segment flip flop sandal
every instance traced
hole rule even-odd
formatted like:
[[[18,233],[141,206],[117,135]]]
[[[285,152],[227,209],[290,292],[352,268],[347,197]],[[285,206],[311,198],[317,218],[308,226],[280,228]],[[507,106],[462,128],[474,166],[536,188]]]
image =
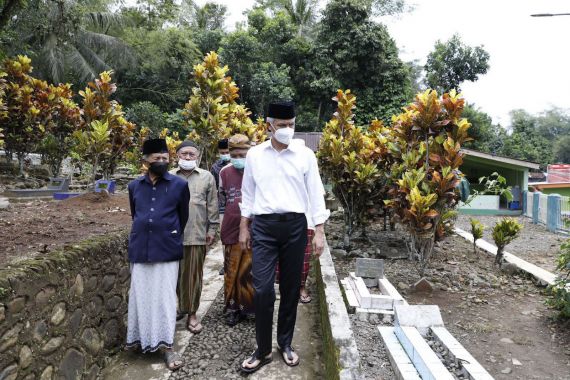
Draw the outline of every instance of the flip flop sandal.
[[[169,351],[164,351],[163,357],[165,362],[168,369],[172,371],[175,371],[179,369],[184,365],[184,361],[180,356],[179,354],[171,350],[167,350]],[[182,364],[176,365],[173,364],[177,362],[179,362]]]
[[[194,324],[191,323],[186,326],[188,330],[194,334],[199,334],[203,329],[203,327],[199,321],[198,323]]]
[[[269,357],[266,356],[260,357],[258,350],[256,349],[253,353],[248,361],[248,364],[252,364],[257,360],[259,360],[259,363],[254,367],[248,368],[250,367],[244,367],[243,364],[240,365],[241,371],[247,374],[250,374],[255,372],[262,368],[264,366],[272,362],[272,356],[270,352]]]
[[[284,348],[280,348],[278,345],[278,349],[285,364],[291,367],[297,366],[300,362],[300,358],[298,357],[296,362],[291,363],[290,361],[294,359],[292,354],[295,350],[290,346],[285,346]],[[285,359],[285,355],[287,355],[287,360]]]
[[[300,300],[299,298],[300,303],[302,303],[306,304],[311,302],[312,301],[312,297],[310,295],[302,296],[304,295],[300,296]]]

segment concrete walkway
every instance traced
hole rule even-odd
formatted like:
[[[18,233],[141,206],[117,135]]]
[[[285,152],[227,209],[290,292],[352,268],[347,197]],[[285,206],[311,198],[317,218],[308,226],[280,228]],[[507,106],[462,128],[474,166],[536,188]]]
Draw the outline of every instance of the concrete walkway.
[[[223,265],[223,256],[221,246],[217,247],[207,255],[204,270],[204,284],[198,317],[203,320],[204,330],[195,336],[184,328],[185,319],[178,323],[174,349],[184,357],[186,364],[181,370],[173,373],[166,369],[160,355],[156,353],[143,355],[130,352],[122,352],[111,358],[109,363],[102,372],[101,378],[112,380],[136,380],[197,379],[238,379],[242,378],[237,366],[255,349],[255,323],[253,319],[249,319],[232,328],[227,326],[223,317],[223,277],[217,273]],[[297,321],[293,344],[301,359],[300,366],[291,368],[285,365],[275,348],[273,352],[273,362],[247,378],[256,380],[287,379],[305,380],[323,378],[324,374],[317,293],[315,287],[309,285],[313,299],[310,304],[300,304],[298,308]],[[276,320],[279,301],[278,288],[276,287],[277,299],[274,316],[274,347],[276,347]]]
[[[167,370],[160,355],[156,353],[141,355],[126,351],[116,355],[111,358],[111,362],[106,366],[101,375],[101,378],[111,380],[142,380],[146,379],[151,380],[167,379],[171,376],[171,371]],[[219,276],[219,270],[223,265],[223,254],[222,247],[219,243],[216,247],[209,251],[206,257],[204,268],[203,287],[200,305],[197,315],[201,319],[204,317],[218,293],[223,286],[223,276]],[[175,346],[175,350],[182,355],[191,338],[194,334],[190,333],[185,327],[186,318],[177,323],[176,329]]]

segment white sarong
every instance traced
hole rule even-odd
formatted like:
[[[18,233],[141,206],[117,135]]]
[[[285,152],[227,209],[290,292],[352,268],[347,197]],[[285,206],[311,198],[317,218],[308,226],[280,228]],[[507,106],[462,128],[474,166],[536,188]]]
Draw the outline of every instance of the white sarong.
[[[129,295],[128,311],[127,348],[140,346],[143,352],[153,352],[161,348],[172,348],[175,333],[177,297],[176,293],[179,265],[179,260],[170,262],[150,263],[131,263],[131,279]]]

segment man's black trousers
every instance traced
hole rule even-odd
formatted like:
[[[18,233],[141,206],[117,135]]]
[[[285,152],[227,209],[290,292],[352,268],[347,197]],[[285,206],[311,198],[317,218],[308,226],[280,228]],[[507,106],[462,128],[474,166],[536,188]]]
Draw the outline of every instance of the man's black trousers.
[[[305,248],[307,243],[307,221],[304,214],[294,213],[272,214],[255,216],[252,226],[252,244],[253,256],[252,269],[253,277],[256,330],[256,338],[259,355],[268,355],[272,350],[272,331],[275,296],[274,286],[276,263],[280,264],[280,276],[279,289],[281,297],[278,314],[277,337],[277,344],[282,348],[291,345],[295,326]]]

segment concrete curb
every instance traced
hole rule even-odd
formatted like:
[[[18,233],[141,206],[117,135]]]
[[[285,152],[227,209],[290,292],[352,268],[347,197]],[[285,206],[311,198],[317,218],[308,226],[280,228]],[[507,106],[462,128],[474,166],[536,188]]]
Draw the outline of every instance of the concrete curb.
[[[328,245],[327,243],[323,253],[315,266],[317,287],[319,294],[319,304],[321,316],[321,325],[323,340],[326,374],[326,379],[341,379],[352,380],[360,379],[360,358],[344,301]]]
[[[546,286],[555,284],[557,276],[554,274],[546,270],[517,257],[514,255],[505,251],[504,253],[504,257],[506,261],[513,264],[523,271],[528,273],[538,280],[539,284]],[[497,247],[482,239],[478,239],[475,245],[494,256],[496,256],[497,251]],[[454,228],[455,233],[472,243],[473,243],[473,235],[470,233],[459,228]]]

